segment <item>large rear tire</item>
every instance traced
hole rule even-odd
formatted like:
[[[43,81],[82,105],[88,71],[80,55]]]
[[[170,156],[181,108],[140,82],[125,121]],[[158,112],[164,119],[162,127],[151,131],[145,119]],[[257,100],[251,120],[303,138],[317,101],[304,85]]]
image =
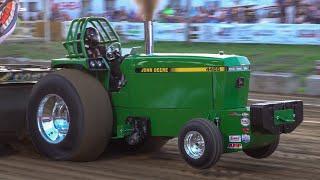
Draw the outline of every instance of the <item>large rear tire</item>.
[[[280,135],[277,135],[274,142],[266,146],[258,148],[251,149],[247,149],[243,150],[245,154],[253,158],[260,159],[266,158],[272,155],[276,150],[279,144],[280,139]]]
[[[27,119],[28,131],[32,141],[37,150],[43,155],[55,160],[86,161],[91,161],[97,159],[102,153],[111,138],[113,124],[112,107],[108,94],[100,83],[93,77],[81,71],[69,69],[65,69],[48,75],[40,80],[33,88],[28,106],[27,115]],[[64,115],[60,117],[55,116],[56,110],[52,110],[52,116],[44,117],[44,115],[39,116],[39,112],[50,113],[50,108],[47,110],[43,108],[43,103],[49,98],[57,98],[60,100],[51,104],[61,104],[59,112],[63,109]],[[54,106],[49,104],[46,108]],[[60,123],[62,118],[64,123]],[[47,128],[45,123],[49,124]],[[63,130],[60,129],[63,125]]]
[[[187,123],[182,129],[179,136],[178,141],[179,148],[182,155],[186,162],[190,165],[195,168],[201,169],[205,169],[209,168],[214,165],[219,161],[220,157],[223,152],[223,139],[220,131],[215,124],[204,119],[194,119]]]

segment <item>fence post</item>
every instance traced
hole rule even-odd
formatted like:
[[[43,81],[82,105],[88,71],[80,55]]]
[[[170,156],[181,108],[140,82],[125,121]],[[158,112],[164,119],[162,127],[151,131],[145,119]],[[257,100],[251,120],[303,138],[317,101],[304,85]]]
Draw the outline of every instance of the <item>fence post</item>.
[[[320,75],[320,60],[315,61],[316,63],[316,74],[319,75]]]
[[[186,13],[187,13],[186,17],[186,21],[187,25],[185,32],[186,36],[185,34],[186,38],[186,42],[190,43],[191,42],[190,37],[191,20],[190,14],[192,5],[192,0],[187,0],[186,9]]]
[[[51,24],[50,19],[51,9],[51,5],[50,0],[45,0],[44,5],[44,20],[43,18],[44,22],[44,38],[45,42],[47,42],[51,41],[51,27],[50,22]]]
[[[82,17],[87,16],[89,4],[90,3],[89,0],[81,0],[81,5],[82,3],[81,7],[82,7],[81,11],[81,15],[80,16]]]

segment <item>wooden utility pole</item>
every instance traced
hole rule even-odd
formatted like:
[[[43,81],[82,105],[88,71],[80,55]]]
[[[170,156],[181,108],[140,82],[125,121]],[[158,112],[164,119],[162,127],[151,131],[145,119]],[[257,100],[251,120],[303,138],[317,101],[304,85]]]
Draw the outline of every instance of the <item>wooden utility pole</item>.
[[[191,19],[190,15],[192,6],[192,0],[187,0],[186,9],[186,13],[187,13],[185,17],[186,17],[186,21],[187,25],[185,32],[186,36],[186,39],[188,43],[191,43],[190,36],[191,23]]]
[[[44,38],[45,42],[47,42],[51,41],[51,27],[50,22],[51,24],[50,20],[51,8],[51,0],[45,0],[44,3],[44,17],[43,15],[44,19],[43,18],[44,22]]]
[[[87,15],[88,11],[89,4],[89,0],[82,0],[81,3],[82,1],[81,15],[83,17]]]

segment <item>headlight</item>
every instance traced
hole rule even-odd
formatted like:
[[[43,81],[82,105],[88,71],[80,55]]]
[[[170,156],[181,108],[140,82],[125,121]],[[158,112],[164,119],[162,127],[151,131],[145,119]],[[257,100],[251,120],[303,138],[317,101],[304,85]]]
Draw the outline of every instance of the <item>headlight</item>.
[[[90,64],[90,68],[95,68],[96,65],[94,61],[90,61],[89,66]]]
[[[88,60],[89,68],[92,70],[105,70],[106,68],[105,62],[104,59],[100,58],[96,59],[90,59]]]
[[[97,64],[100,69],[103,65],[104,64],[100,61],[97,61]]]

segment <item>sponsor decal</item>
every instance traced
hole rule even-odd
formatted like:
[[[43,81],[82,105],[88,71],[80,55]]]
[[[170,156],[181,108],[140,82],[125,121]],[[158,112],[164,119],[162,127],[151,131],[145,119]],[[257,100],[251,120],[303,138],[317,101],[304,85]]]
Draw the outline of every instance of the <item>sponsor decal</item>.
[[[302,38],[317,38],[318,34],[318,30],[310,30],[304,29],[306,30],[299,30],[297,33],[297,37]]]
[[[51,3],[51,7],[55,9],[59,12],[60,12],[65,16],[66,16],[71,19],[73,19],[79,17],[80,17],[82,5],[82,1],[80,0],[50,0],[49,2]],[[98,12],[96,13],[101,13],[101,11],[97,10]],[[45,0],[44,2],[46,2]]]
[[[136,72],[143,73],[165,73],[169,72],[169,68],[140,68],[142,69],[137,69]]]
[[[58,8],[61,10],[72,10],[81,8],[81,2],[76,1],[74,2],[61,2],[57,3]]]
[[[275,32],[274,30],[262,30],[258,31],[254,33],[253,32],[254,36],[258,36],[265,37],[263,36],[269,37],[267,36],[272,36],[276,33]]]
[[[36,82],[40,79],[48,74],[47,72],[31,72],[33,73],[25,72],[0,72],[0,84],[13,83],[32,82]]]
[[[212,67],[202,67],[184,68],[138,68],[136,69],[136,73],[178,73],[195,72],[222,72],[226,71],[226,67],[219,66],[216,66]]]
[[[240,143],[229,143],[228,145],[228,149],[242,149],[242,144]]]
[[[185,31],[185,29],[183,28],[181,29],[172,29],[160,30],[159,29],[158,34],[162,34],[175,33],[184,33]]]
[[[231,143],[237,142],[241,142],[241,136],[239,135],[230,135],[229,138],[229,142],[233,142]]]
[[[241,125],[245,127],[248,127],[250,124],[250,119],[248,118],[242,118],[241,121]]]
[[[249,117],[250,116],[249,113],[243,112],[245,113],[240,114],[244,117]]]
[[[235,28],[233,27],[221,27],[218,32],[217,35],[223,37],[228,38],[226,37],[231,37],[233,34],[233,32]]]
[[[244,134],[241,136],[242,142],[247,143],[249,143],[251,140],[251,136],[247,134]]]
[[[248,134],[250,131],[250,129],[248,128],[242,128],[242,130],[244,134]]]
[[[214,27],[210,25],[204,24],[202,29],[203,35],[204,42],[205,41],[214,41],[216,39],[216,35],[215,32],[216,34]]]

